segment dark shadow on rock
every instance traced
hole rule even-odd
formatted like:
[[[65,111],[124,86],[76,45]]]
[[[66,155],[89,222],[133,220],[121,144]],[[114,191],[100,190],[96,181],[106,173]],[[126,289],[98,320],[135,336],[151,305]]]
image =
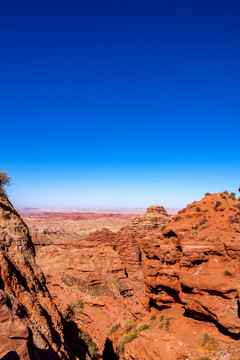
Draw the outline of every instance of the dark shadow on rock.
[[[5,204],[0,200],[0,207],[4,209],[2,210],[8,211],[9,211],[9,212],[14,214],[20,218],[20,216],[18,212],[16,211],[14,207],[11,207]],[[11,204],[9,200],[7,198],[6,200]]]
[[[102,360],[117,360],[120,358],[115,354],[112,343],[108,338],[105,343],[105,347],[104,348]]]
[[[0,359],[1,360],[20,360],[20,358],[16,351],[12,351],[8,352],[5,356]]]
[[[56,353],[49,349],[40,349],[34,346],[33,347],[33,357],[31,357],[35,360],[58,360],[59,358]]]
[[[213,324],[218,328],[219,332],[228,337],[235,340],[240,340],[240,333],[231,333],[228,329],[224,327],[214,319],[204,314],[193,310],[185,309],[185,311],[183,315],[186,317],[196,319],[199,321],[206,322]]]
[[[87,359],[88,349],[88,347],[79,335],[79,330],[75,322],[71,321],[66,321],[65,319],[64,324],[64,334],[65,346],[69,354],[70,359],[74,359],[77,357],[82,360],[83,360]]]

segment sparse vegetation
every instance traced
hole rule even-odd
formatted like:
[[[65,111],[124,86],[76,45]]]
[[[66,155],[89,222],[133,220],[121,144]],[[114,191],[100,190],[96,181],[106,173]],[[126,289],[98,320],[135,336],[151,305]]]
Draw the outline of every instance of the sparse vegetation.
[[[126,344],[134,340],[138,335],[138,331],[136,330],[132,331],[132,332],[128,334],[123,336],[120,340],[117,346],[117,349],[119,353],[123,353],[124,351],[125,344]]]
[[[160,314],[160,320],[159,318],[160,322],[163,321],[164,317],[163,313],[161,316]]]
[[[5,185],[9,186],[11,185],[11,181],[10,177],[9,177],[7,172],[3,171],[0,171],[0,196],[4,196],[5,197],[7,196],[6,191],[4,188]]]
[[[149,329],[150,326],[147,322],[140,324],[137,329],[132,330],[130,333],[126,334],[123,335],[119,342],[117,346],[118,353],[123,353],[124,351],[125,344],[126,344],[132,341],[143,331]],[[156,319],[156,316],[152,319],[153,315],[150,320],[153,320]],[[130,323],[133,325],[133,322]]]
[[[233,200],[236,200],[236,193],[232,192],[229,194],[229,198]]]
[[[168,318],[167,316],[165,323],[165,327],[167,331],[169,330],[171,318],[172,320],[173,318],[174,317],[170,316]]]
[[[150,319],[151,320],[155,320],[156,319],[156,315],[154,314],[153,314]]]
[[[219,347],[219,343],[218,342],[213,336],[208,334],[209,333],[204,333],[198,341],[198,345],[204,350],[208,352],[216,351]]]
[[[237,216],[229,216],[228,220],[229,220],[230,223],[239,223],[240,222],[240,218]]]
[[[223,194],[228,195],[229,193],[226,189],[223,193]]]
[[[175,216],[174,219],[175,221],[179,221],[181,218],[181,216],[179,215]]]
[[[143,331],[144,330],[148,329],[149,327],[150,326],[146,323],[141,324],[137,329],[137,333],[138,331],[139,333]]]
[[[225,194],[220,194],[221,198],[225,199],[226,201],[227,198]]]
[[[90,336],[86,333],[80,330],[79,335],[81,338],[85,343],[88,347],[88,351],[91,357],[91,359],[99,359],[100,357],[98,353],[98,349],[97,345],[93,342]]]
[[[204,225],[206,226],[202,226],[200,230],[201,231],[207,228],[209,228],[209,225]]]
[[[117,323],[114,325],[113,326],[110,331],[109,330],[108,336],[110,336],[118,330],[120,326],[120,323]]]
[[[75,315],[75,311],[74,310],[75,306],[71,303],[72,304],[68,304],[67,307],[66,312],[68,316],[66,317],[69,318]]]
[[[124,324],[124,326],[127,332],[128,331],[129,331],[133,329],[134,325],[134,320],[126,320]]]
[[[222,202],[220,201],[216,201],[216,202],[214,206],[215,211],[218,207],[222,205]]]
[[[83,301],[82,301],[80,298],[77,302],[76,306],[81,309],[83,309],[84,305]]]
[[[202,211],[201,210],[201,209],[198,205],[196,208],[197,213],[198,212]]]
[[[210,196],[212,194],[208,192],[207,193],[206,191],[205,196]]]
[[[227,270],[224,271],[224,276],[231,276],[232,275],[231,271]]]

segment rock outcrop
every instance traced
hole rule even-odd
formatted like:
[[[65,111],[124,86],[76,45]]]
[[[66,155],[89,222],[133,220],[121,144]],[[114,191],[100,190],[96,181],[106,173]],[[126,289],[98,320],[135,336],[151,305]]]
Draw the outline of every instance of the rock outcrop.
[[[68,322],[76,326],[75,330],[88,342],[88,348],[92,358],[102,355],[103,360],[193,360],[208,359],[240,360],[240,286],[240,201],[235,199],[232,194],[220,193],[206,196],[200,201],[187,206],[172,219],[162,206],[152,206],[147,209],[146,213],[134,219],[115,233],[107,229],[98,230],[83,238],[70,237],[64,241],[64,234],[59,241],[57,227],[55,234],[51,233],[51,241],[38,244],[36,257],[38,266],[35,262],[34,251],[27,228],[10,204],[2,202],[0,218],[1,232],[1,255],[0,302],[1,306],[0,323],[8,333],[14,327],[19,341],[12,351],[17,352],[25,359],[32,359],[31,351],[36,354],[38,349],[42,349],[63,359],[69,356],[64,345],[64,328],[57,310],[47,290],[47,286],[54,301]],[[6,345],[5,352],[12,348]],[[8,344],[13,339],[9,335]],[[38,265],[43,269],[44,277]]]
[[[27,227],[19,215],[5,196],[0,196],[0,290],[0,339],[4,340],[0,346],[0,357],[7,355],[10,350],[20,359],[68,359],[74,356],[68,347],[68,352],[65,347],[66,341],[61,316],[52,300],[45,283],[45,277],[35,261],[35,252],[29,232]]]
[[[239,286],[240,278],[240,203],[225,194],[208,195],[200,201],[191,205],[179,212],[173,221],[160,230],[148,235],[140,240],[143,257],[143,271],[145,276],[146,292],[152,303],[159,307],[177,303],[182,304],[187,312],[198,318],[211,321],[233,335],[240,336],[240,290]]]
[[[95,231],[83,239],[76,239],[59,244],[58,240],[50,246],[39,247],[37,251],[37,262],[43,270],[47,280],[47,285],[54,300],[63,314],[70,317],[87,333],[91,335],[92,339],[97,345],[100,353],[103,351],[108,335],[116,325],[125,323],[134,319],[139,319],[142,315],[147,313],[142,303],[144,298],[144,287],[141,264],[141,254],[137,237],[139,233],[145,234],[150,229],[155,229],[171,219],[166,210],[159,206],[149,208],[145,214],[135,219],[115,233],[107,229]],[[71,314],[68,312],[71,307]]]
[[[0,290],[0,356],[4,356],[7,355],[13,359],[22,359],[31,360],[30,346],[31,348],[31,339],[30,334],[28,328],[20,318],[18,312],[19,304],[8,296],[3,290]]]
[[[240,301],[239,297],[240,269],[240,202],[226,192],[218,194],[207,195],[200,201],[187,206],[172,221],[145,234],[139,233],[138,240],[141,251],[141,261],[147,299],[146,305],[153,316],[141,318],[142,326],[138,321],[130,332],[120,331],[111,337],[115,352],[119,354],[119,359],[158,360],[207,359],[216,360],[221,359],[236,360],[240,358]]]

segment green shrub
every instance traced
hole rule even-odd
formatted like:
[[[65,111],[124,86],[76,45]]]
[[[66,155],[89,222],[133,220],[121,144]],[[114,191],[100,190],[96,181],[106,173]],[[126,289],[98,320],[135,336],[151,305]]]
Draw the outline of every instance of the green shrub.
[[[141,324],[137,329],[138,334],[139,333],[143,331],[144,330],[148,329],[149,327],[150,326],[146,323]]]
[[[229,198],[233,200],[236,200],[236,193],[232,192],[229,194]]]
[[[227,199],[226,195],[224,194],[220,194],[221,198],[226,199]]]
[[[80,338],[84,341],[88,348],[88,351],[91,357],[91,359],[99,359],[100,357],[98,353],[98,349],[97,345],[93,342],[90,336],[86,333],[80,330],[79,334]]]
[[[126,320],[124,324],[125,329],[128,331],[129,331],[133,328],[134,324],[134,320]]]
[[[196,209],[197,212],[200,212],[201,210],[199,206],[197,206]]]
[[[212,194],[208,192],[207,192],[206,191],[205,196],[208,196]]]
[[[4,196],[5,197],[7,196],[6,192],[4,188],[5,185],[9,186],[11,185],[10,181],[11,181],[10,177],[9,177],[7,172],[3,171],[0,171],[0,196]]]
[[[231,271],[225,270],[224,272],[224,276],[231,276],[232,275]]]
[[[172,318],[174,317],[170,316],[166,318],[165,325],[166,330],[168,331],[169,329],[171,319],[174,319]]]
[[[137,336],[139,331],[135,330],[134,331],[122,337],[119,342],[117,346],[117,349],[119,353],[123,353],[124,351],[125,344],[129,343],[134,340]]]
[[[159,326],[159,327],[157,328],[162,329],[164,325],[164,322],[162,322]]]
[[[120,326],[120,323],[117,323],[114,325],[113,326],[110,331],[109,330],[108,336],[110,336],[115,332],[117,331]]]
[[[159,319],[161,323],[162,320],[163,322],[164,317],[163,313],[162,316],[161,314]]]
[[[204,225],[206,226],[202,226],[200,229],[200,231],[204,230],[205,229],[211,227],[208,225]]]
[[[155,320],[156,319],[156,315],[154,314],[153,314],[150,319],[151,320]]]

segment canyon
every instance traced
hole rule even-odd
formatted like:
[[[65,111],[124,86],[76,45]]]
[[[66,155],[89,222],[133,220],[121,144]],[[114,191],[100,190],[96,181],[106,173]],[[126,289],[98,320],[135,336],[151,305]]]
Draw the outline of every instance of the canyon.
[[[144,213],[108,214],[101,213],[31,212],[20,209],[20,215],[5,197],[1,195],[0,208],[0,242],[1,248],[0,273],[0,358],[12,357],[18,359],[56,359],[185,360],[240,360],[240,320],[239,278],[240,256],[240,202],[234,195],[224,193],[206,194],[204,198],[171,215],[161,206],[150,206]]]

